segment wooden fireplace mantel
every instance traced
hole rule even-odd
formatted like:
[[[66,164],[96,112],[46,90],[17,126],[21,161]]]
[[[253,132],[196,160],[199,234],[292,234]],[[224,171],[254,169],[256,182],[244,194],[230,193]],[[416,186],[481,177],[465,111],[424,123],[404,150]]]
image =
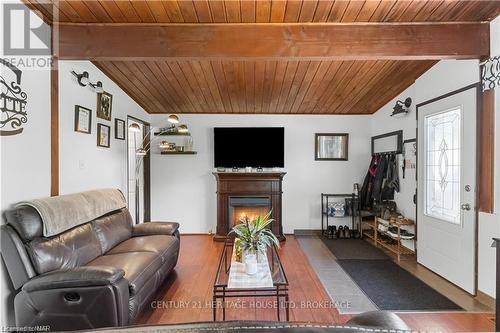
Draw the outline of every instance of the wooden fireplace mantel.
[[[283,234],[282,221],[282,180],[287,172],[213,172],[217,182],[217,228],[214,240],[219,241],[223,241],[230,230],[231,224],[229,220],[229,199],[232,197],[244,196],[269,197],[272,211],[271,218],[275,220],[271,223],[271,229],[280,241],[286,240]]]

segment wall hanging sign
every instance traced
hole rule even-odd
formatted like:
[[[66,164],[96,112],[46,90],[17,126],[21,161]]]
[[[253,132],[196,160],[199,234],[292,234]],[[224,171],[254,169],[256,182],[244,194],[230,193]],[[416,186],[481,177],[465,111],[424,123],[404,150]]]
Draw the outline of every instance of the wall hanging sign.
[[[349,135],[346,133],[315,133],[315,160],[320,161],[348,161],[348,141]]]
[[[115,139],[124,140],[125,140],[125,121],[121,119],[115,118]]]
[[[91,134],[91,125],[92,111],[89,109],[79,105],[75,105],[75,126],[74,131],[82,133]]]
[[[27,96],[26,92],[22,91],[21,84],[22,71],[4,59],[0,59],[1,68],[2,68],[0,76],[0,86],[1,90],[0,95],[0,109],[1,113],[0,120],[0,136],[7,136],[20,134],[23,130],[23,125],[28,121],[26,108],[27,100]]]
[[[403,180],[405,177],[405,173],[407,169],[416,169],[416,161],[417,147],[417,143],[416,139],[408,139],[403,141],[403,149],[402,153],[403,159],[401,169],[402,167],[402,174]]]
[[[111,121],[112,115],[112,95],[106,92],[102,92],[97,94],[97,117],[106,120]]]
[[[110,126],[98,123],[97,126],[97,146],[102,147],[109,148],[110,146]]]
[[[483,91],[494,89],[500,86],[500,56],[496,56],[487,60],[481,64],[481,78]]]

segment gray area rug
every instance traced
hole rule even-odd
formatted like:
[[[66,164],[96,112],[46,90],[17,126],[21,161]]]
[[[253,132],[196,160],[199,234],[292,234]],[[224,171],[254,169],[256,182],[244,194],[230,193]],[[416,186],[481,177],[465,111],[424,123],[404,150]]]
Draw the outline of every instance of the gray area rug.
[[[382,250],[375,247],[370,244],[366,241],[359,239],[328,239],[324,237],[321,237],[322,241],[328,248],[337,260],[352,259],[363,259],[372,260],[391,259]]]
[[[373,302],[382,310],[410,310],[417,311],[430,310],[434,311],[451,310],[463,310],[462,308],[395,263],[391,260],[364,260],[338,260],[339,264]]]

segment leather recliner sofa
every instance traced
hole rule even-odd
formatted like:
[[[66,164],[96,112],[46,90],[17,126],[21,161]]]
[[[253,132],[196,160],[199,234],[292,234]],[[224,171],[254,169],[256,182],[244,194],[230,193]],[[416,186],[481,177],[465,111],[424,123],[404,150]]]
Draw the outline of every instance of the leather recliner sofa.
[[[125,208],[112,212],[85,224],[80,225],[53,237],[43,237],[41,216],[32,206],[20,206],[5,213],[6,225],[2,226],[1,235],[2,255],[14,287],[18,292],[14,300],[16,326],[26,326],[49,325],[51,330],[70,330],[130,325],[148,304],[165,279],[174,268],[178,259],[180,240],[177,222],[158,222],[133,225],[129,211]]]

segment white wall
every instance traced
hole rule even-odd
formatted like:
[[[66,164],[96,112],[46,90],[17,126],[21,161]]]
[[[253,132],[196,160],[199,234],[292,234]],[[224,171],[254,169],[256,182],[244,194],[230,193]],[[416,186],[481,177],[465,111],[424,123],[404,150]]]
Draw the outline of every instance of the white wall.
[[[18,201],[28,199],[50,195],[50,72],[45,69],[26,68],[22,68],[21,87],[27,94],[27,100],[26,109],[29,120],[23,125],[24,129],[22,133],[14,136],[0,136],[0,154],[1,158],[0,169],[0,210],[2,211]],[[1,327],[14,324],[13,307],[13,296],[11,283],[2,260],[0,264],[1,318],[0,323]],[[7,72],[0,64],[2,75],[8,76]],[[14,30],[15,37],[24,32]],[[0,6],[0,17],[3,17],[2,10],[3,6]],[[4,223],[2,213],[2,224]],[[1,36],[4,31],[0,31]],[[32,19],[36,19],[35,15]]]
[[[459,61],[453,60],[446,60],[438,63],[416,80],[414,84],[373,115],[371,126],[372,134],[375,135],[403,128],[405,139],[416,137],[415,105],[425,101],[479,81],[479,66],[476,60]],[[483,292],[493,297],[495,296],[495,252],[490,246],[492,237],[500,237],[500,222],[498,218],[498,211],[500,196],[499,177],[497,173],[495,184],[495,214],[480,213],[478,224],[479,230],[478,259],[478,289]],[[400,169],[401,193],[395,195],[395,199],[402,213],[408,216],[415,217],[415,207],[412,200],[415,187],[415,170],[407,170],[407,176],[405,180],[401,180],[401,171]],[[394,119],[389,116],[397,99],[403,100],[407,97],[411,97],[413,101],[410,114],[405,117]],[[496,91],[496,127],[495,152],[496,160],[495,171],[500,169],[500,117],[498,112],[500,91]],[[500,21],[498,17],[492,24],[492,30],[491,35],[497,38],[500,34]],[[500,46],[498,41],[492,47],[492,54],[500,54],[498,50]],[[498,33],[493,33],[495,28]]]
[[[164,156],[156,154],[152,154],[152,194],[152,220],[178,220],[181,224],[182,232],[200,232],[215,231],[216,219],[216,183],[213,174],[213,127],[278,126],[285,127],[285,169],[287,173],[283,182],[283,228],[285,233],[291,233],[295,229],[321,229],[320,193],[351,193],[354,182],[361,183],[367,170],[370,157],[370,134],[367,130],[370,125],[370,116],[307,116],[245,115],[181,115],[181,122],[188,124],[194,139],[194,149],[198,151],[197,155]],[[314,134],[321,132],[349,132],[349,161],[314,161]],[[166,115],[153,115],[151,124],[156,127],[166,125]]]
[[[127,115],[149,122],[149,115],[119,87],[90,62],[86,61],[60,61],[59,76],[59,119],[60,169],[60,194],[64,194],[99,188],[120,188],[125,195],[127,191],[127,141],[115,139],[114,119],[118,118],[127,121]],[[112,120],[108,121],[96,117],[97,95],[90,87],[81,87],[77,82],[75,76],[70,73],[74,70],[77,74],[87,70],[91,82],[102,81],[104,90],[113,95],[112,108]],[[76,104],[92,110],[92,130],[90,135],[74,131],[74,110]],[[111,127],[110,148],[97,147],[97,123],[102,123]]]

